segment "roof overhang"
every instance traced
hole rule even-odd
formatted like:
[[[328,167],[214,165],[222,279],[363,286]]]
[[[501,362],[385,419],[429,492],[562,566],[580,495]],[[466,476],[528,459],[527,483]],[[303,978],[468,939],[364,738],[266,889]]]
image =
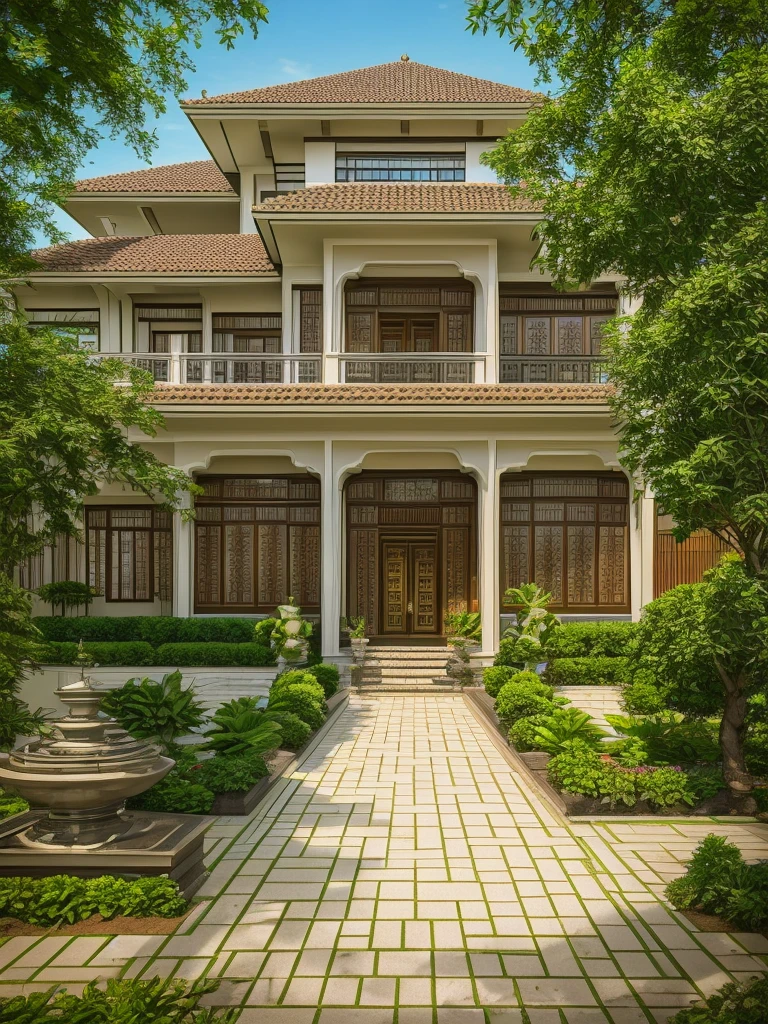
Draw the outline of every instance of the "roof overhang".
[[[484,114],[491,115],[495,118],[522,117],[539,103],[534,101],[492,103],[460,102],[386,103],[270,103],[244,102],[198,103],[183,100],[179,107],[189,118],[261,118],[278,117],[282,119],[350,119],[365,118],[404,119],[430,116],[479,119]]]
[[[148,283],[169,285],[184,284],[253,284],[262,281],[277,281],[281,278],[277,271],[244,274],[240,273],[183,273],[167,274],[155,271],[139,272],[93,271],[69,272],[44,271],[30,273],[19,279],[17,284],[74,284],[81,283],[109,285],[111,282],[144,284]]]

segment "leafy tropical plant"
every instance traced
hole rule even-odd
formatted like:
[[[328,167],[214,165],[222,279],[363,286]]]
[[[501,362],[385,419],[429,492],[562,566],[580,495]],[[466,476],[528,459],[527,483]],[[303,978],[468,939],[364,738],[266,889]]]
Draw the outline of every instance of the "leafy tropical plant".
[[[741,983],[735,982],[728,982],[703,1002],[682,1010],[669,1019],[668,1024],[765,1024],[768,1001],[768,975],[762,974]]]
[[[181,895],[178,884],[166,877],[151,877],[132,879],[106,875],[88,879],[70,875],[54,875],[42,878],[15,876],[0,878],[0,915],[16,918],[25,922],[46,927],[63,923],[71,924],[87,919],[97,912],[106,920],[119,915],[141,917],[175,917],[184,913],[188,905]]]
[[[139,739],[157,738],[161,743],[167,745],[201,725],[205,717],[205,708],[196,698],[193,688],[181,689],[182,674],[177,670],[166,674],[159,683],[147,677],[140,680],[136,678],[128,680],[122,688],[107,692],[102,699],[101,705],[103,710],[114,718],[127,732]]]
[[[448,644],[461,642],[482,643],[481,612],[470,612],[464,611],[448,614],[445,619],[445,624],[448,630]]]
[[[719,751],[713,728],[706,721],[686,720],[683,715],[673,712],[665,712],[657,715],[642,717],[606,714],[606,721],[622,735],[640,741],[647,753],[646,763],[652,765],[666,765],[682,762],[717,761]]]
[[[518,752],[532,751],[536,749],[535,736],[537,727],[549,721],[551,717],[549,714],[537,714],[515,720],[508,732],[508,739]]]
[[[76,581],[57,581],[41,585],[36,592],[43,600],[51,604],[52,610],[59,605],[61,609],[62,617],[68,608],[77,607],[84,605],[87,609],[92,600],[99,592],[94,588],[84,583]]]
[[[349,616],[345,622],[344,629],[348,634],[351,639],[361,639],[365,637],[366,633],[366,622],[364,616]]]
[[[215,797],[214,791],[190,777],[188,769],[174,769],[147,791],[127,801],[127,808],[166,813],[176,813],[205,815],[211,812]]]
[[[69,1024],[191,1024],[234,1024],[240,1009],[201,1008],[201,1000],[219,987],[219,980],[202,979],[189,984],[164,978],[150,978],[146,980],[126,979],[109,979],[103,989],[94,981],[85,986],[81,995],[71,995],[54,985],[46,991],[0,999],[0,1024],[52,1024],[65,1021]]]
[[[212,750],[221,755],[233,755],[247,752],[259,754],[278,748],[281,740],[281,729],[277,722],[266,719],[261,712],[251,709],[243,709],[235,700],[219,707],[212,717],[212,727],[205,731],[206,742],[203,749]]]
[[[527,583],[517,588],[509,588],[504,594],[504,604],[515,606],[517,611],[515,624],[508,627],[503,634],[502,648],[504,660],[498,663],[505,664],[518,664],[530,669],[543,660],[545,645],[559,624],[559,618],[547,610],[553,595],[532,583]]]
[[[555,755],[562,753],[565,744],[577,739],[592,747],[598,747],[601,740],[608,734],[594,722],[592,716],[574,707],[556,709],[546,721],[538,725],[534,734],[534,748]]]

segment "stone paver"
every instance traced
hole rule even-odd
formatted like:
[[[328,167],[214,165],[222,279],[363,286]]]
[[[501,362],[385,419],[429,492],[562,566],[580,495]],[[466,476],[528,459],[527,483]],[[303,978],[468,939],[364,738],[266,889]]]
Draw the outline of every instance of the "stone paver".
[[[699,840],[710,831],[729,836],[751,860],[768,856],[768,828],[747,821],[606,819],[564,822],[512,770],[460,696],[385,695],[357,697],[267,806],[248,819],[222,818],[209,831],[210,848],[218,859],[202,894],[208,901],[174,936],[13,939],[0,946],[0,995],[46,987],[43,982],[79,983],[101,976],[196,978],[205,975],[223,979],[210,1005],[243,1007],[241,1024],[518,1024],[524,1006],[532,1024],[659,1023],[732,977],[742,979],[768,968],[768,942],[758,935],[701,933],[663,903],[663,886],[679,875]]]

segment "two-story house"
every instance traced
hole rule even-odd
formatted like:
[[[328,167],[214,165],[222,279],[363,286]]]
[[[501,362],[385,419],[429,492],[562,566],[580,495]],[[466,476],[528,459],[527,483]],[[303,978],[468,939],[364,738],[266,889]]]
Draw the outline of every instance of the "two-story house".
[[[531,579],[552,591],[555,609],[568,616],[635,616],[656,591],[695,576],[717,555],[706,537],[676,547],[648,492],[633,501],[633,485],[620,465],[601,350],[602,325],[623,305],[619,281],[608,277],[577,293],[559,294],[532,264],[538,211],[497,182],[480,155],[524,119],[539,96],[524,90],[414,63],[405,57],[384,66],[181,103],[212,159],[82,180],[65,208],[93,237],[39,251],[40,268],[18,292],[30,321],[76,332],[98,357],[113,355],[151,370],[168,431],[147,444],[163,461],[187,469],[204,488],[192,523],[154,509],[144,496],[110,485],[86,505],[84,545],[63,543],[23,570],[28,586],[53,578],[87,579],[100,593],[93,614],[266,615],[290,595],[322,620],[323,654],[338,654],[340,617],[360,614],[378,642],[440,643],[446,612],[481,610],[485,652],[494,651],[504,621],[504,590]]]

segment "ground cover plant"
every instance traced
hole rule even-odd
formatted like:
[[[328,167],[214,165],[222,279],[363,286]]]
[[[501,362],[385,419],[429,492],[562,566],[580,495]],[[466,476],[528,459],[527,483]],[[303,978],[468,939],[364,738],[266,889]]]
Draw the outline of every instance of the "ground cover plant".
[[[107,920],[119,915],[137,917],[176,917],[186,912],[188,905],[180,893],[178,884],[166,877],[149,877],[130,879],[109,875],[86,879],[71,875],[62,874],[41,878],[14,876],[0,878],[0,916],[12,917],[33,925],[52,926],[61,923],[71,924],[85,920],[97,913]]]
[[[168,979],[152,978],[147,980],[125,979],[109,979],[103,989],[95,981],[86,985],[81,996],[71,995],[54,986],[46,991],[0,999],[0,1024],[115,1024],[230,1024],[234,1024],[240,1009],[200,1008],[201,999],[218,988],[220,981],[205,979],[188,984]]]
[[[762,974],[742,983],[729,982],[702,1003],[682,1010],[669,1020],[669,1024],[765,1024],[768,1001],[768,975]]]
[[[700,843],[687,867],[686,875],[670,883],[666,890],[666,896],[677,909],[686,910],[691,909],[721,916],[737,927],[746,930],[759,930],[768,924],[768,860],[748,865],[737,846],[726,841],[724,837],[710,834]]]

